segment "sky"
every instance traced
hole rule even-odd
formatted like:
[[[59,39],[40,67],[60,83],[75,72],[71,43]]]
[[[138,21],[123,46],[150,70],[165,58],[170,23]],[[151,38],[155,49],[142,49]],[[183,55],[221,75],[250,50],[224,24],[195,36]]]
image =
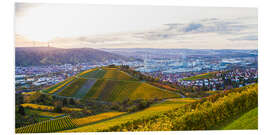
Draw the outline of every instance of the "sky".
[[[213,7],[192,7],[170,6],[149,6],[99,5],[77,4],[62,4],[16,3],[15,6],[15,47],[46,46],[48,45],[61,48],[80,48],[84,47],[95,48],[178,48],[201,49],[258,49],[258,17],[256,8],[235,8]]]

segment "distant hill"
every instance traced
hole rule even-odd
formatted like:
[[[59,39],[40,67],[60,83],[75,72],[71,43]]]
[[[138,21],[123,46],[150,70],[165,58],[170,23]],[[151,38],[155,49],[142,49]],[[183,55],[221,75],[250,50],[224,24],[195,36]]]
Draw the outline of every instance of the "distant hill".
[[[130,61],[134,60],[134,59],[116,54],[99,50],[90,48],[79,48],[65,49],[57,48],[49,47],[51,48],[45,47],[17,47],[15,50],[15,60],[16,66],[27,66],[40,65],[61,64],[69,64],[86,63],[90,63],[94,64],[97,62],[101,62],[109,60],[123,60]]]

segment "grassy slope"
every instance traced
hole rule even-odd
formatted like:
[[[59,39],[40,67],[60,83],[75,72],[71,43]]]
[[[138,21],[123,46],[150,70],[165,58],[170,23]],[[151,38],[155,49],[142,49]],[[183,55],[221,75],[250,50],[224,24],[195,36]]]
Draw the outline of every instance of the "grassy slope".
[[[221,129],[228,130],[233,130],[244,129],[242,130],[247,129],[258,129],[258,107],[255,108],[244,114],[227,125],[221,128]]]
[[[185,99],[187,100],[181,101],[175,100],[167,101],[157,104],[155,104],[144,110],[137,112],[129,114],[123,115],[119,117],[112,119],[100,122],[73,129],[64,131],[62,132],[93,132],[101,130],[107,129],[113,126],[119,125],[126,122],[144,118],[151,117],[155,115],[157,115],[182,106],[185,104],[190,102],[191,101],[186,101],[189,99]],[[196,100],[191,99],[190,100],[194,101]]]

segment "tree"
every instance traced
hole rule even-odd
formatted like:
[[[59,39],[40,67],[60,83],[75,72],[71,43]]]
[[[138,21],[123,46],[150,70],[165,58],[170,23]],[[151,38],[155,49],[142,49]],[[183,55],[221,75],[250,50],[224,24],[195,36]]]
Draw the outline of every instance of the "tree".
[[[58,102],[57,100],[54,104],[54,111],[60,113],[62,112],[63,102],[59,100]]]
[[[22,94],[20,93],[18,94],[15,95],[16,100],[15,98],[16,102],[16,106],[17,105],[23,104],[24,100],[24,98]]]
[[[70,98],[69,101],[70,106],[71,105],[75,105],[76,104],[73,98]]]
[[[23,107],[20,105],[19,105],[18,109],[18,113],[24,116],[25,115],[25,111]]]

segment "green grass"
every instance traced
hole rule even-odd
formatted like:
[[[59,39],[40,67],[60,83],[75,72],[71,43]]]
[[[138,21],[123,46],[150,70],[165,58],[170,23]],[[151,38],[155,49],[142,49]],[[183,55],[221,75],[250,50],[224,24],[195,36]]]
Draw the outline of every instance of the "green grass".
[[[65,96],[73,96],[84,84],[87,80],[88,79],[79,78],[75,80],[72,82],[72,83],[65,87],[62,91],[58,93],[58,95]]]
[[[220,129],[229,130],[236,130],[243,129],[241,130],[252,129],[258,129],[258,107],[255,108],[244,114],[238,118],[234,120],[230,123],[224,127]]]
[[[81,127],[69,130],[62,131],[65,132],[94,132],[102,130],[108,129],[111,127],[123,124],[124,123],[135,120],[146,118],[161,114],[182,106],[187,103],[182,101],[173,100],[175,101],[167,101],[153,105],[148,108],[141,111],[124,115],[121,116],[116,118],[104,121],[91,124]]]
[[[85,99],[90,98],[107,101],[122,101],[128,98],[132,100],[139,99],[152,99],[156,98],[159,99],[175,97],[180,97],[177,94],[158,88],[146,83],[137,81],[129,81],[115,80],[99,79],[95,84],[90,91],[86,94]]]

